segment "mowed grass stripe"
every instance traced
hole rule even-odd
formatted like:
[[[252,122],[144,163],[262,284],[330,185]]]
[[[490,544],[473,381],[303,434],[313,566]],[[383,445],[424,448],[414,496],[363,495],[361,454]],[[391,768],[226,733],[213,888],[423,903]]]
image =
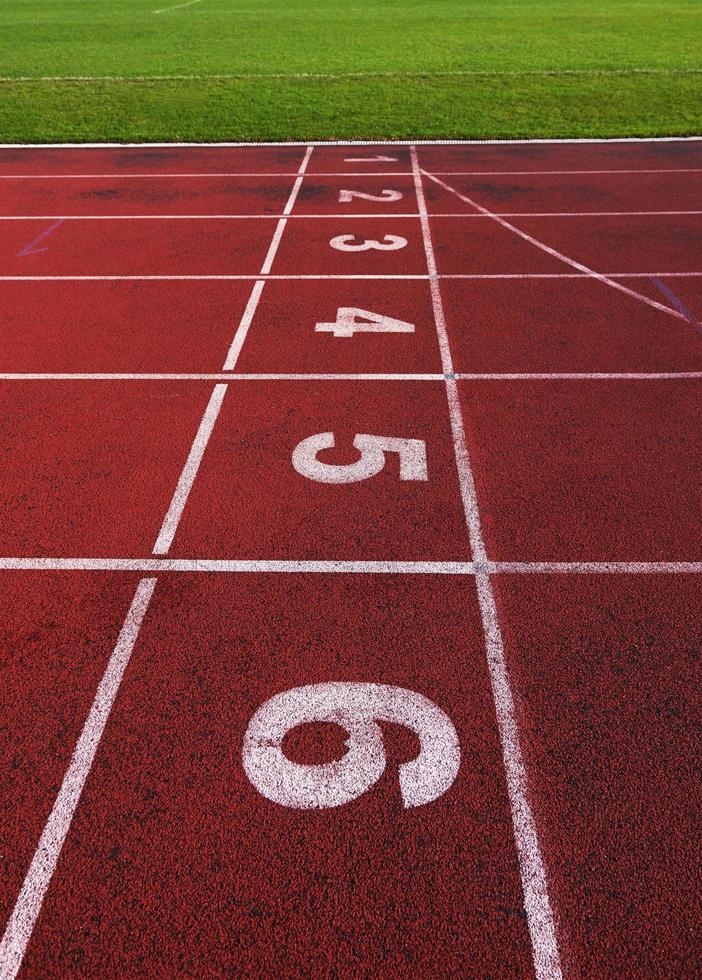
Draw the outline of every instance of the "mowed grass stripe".
[[[17,0],[0,6],[0,32],[3,38],[0,140],[204,139],[410,138],[647,135],[683,135],[701,131],[700,71],[702,67],[702,5],[696,0],[573,0],[565,7],[560,0],[481,0],[481,4],[457,0],[324,0],[208,0],[167,10],[166,0],[46,0]]]

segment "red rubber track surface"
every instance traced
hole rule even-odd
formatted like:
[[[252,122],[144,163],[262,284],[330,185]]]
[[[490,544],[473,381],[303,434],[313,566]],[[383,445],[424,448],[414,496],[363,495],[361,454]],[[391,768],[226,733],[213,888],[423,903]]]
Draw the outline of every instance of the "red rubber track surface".
[[[386,146],[0,148],[0,581],[4,595],[0,618],[0,977],[234,976],[691,976],[700,973],[699,649],[702,644],[702,141]],[[454,727],[461,760],[452,780],[433,799],[408,807],[399,779],[427,751],[420,728],[380,721],[386,768],[374,785],[342,805],[308,809],[266,798],[244,768],[247,726],[268,699],[298,687],[337,683],[383,685],[432,702]],[[332,763],[347,752],[343,711],[331,722],[292,725],[281,746],[287,760],[312,767]],[[352,445],[359,435],[414,441],[414,469],[392,448],[377,472],[334,484],[322,478],[366,459]],[[382,330],[333,333],[344,307],[384,319]],[[311,472],[295,453],[306,438],[334,436]]]

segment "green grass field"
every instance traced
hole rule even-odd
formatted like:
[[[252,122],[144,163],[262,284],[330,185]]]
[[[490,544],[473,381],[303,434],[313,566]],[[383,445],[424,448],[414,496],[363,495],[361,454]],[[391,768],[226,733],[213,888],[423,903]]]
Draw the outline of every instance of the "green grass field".
[[[647,135],[685,135],[702,133],[702,0],[422,0],[190,0],[113,0],[8,0],[0,6],[0,141],[8,142],[127,140],[261,140],[359,138],[455,138]]]

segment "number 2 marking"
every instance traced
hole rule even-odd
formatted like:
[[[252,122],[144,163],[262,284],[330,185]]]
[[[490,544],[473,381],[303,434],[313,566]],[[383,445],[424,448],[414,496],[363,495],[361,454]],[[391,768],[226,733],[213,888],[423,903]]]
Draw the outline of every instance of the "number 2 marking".
[[[389,251],[403,249],[407,244],[407,240],[400,236],[388,234],[385,235],[382,242],[377,240],[362,240],[359,244],[354,243],[356,236],[352,234],[348,234],[338,236],[330,240],[330,245],[334,248],[341,251],[356,252],[364,251],[373,249]]]
[[[251,718],[244,737],[242,754],[244,770],[254,787],[267,799],[284,806],[300,809],[328,808],[343,805],[356,799],[377,783],[385,770],[386,760],[382,731],[376,722],[384,721],[400,725],[415,732],[421,744],[418,757],[399,766],[400,792],[405,809],[428,804],[446,792],[454,782],[460,766],[460,746],[457,732],[450,718],[433,702],[417,692],[389,685],[369,683],[329,682],[298,687],[278,694],[266,701]],[[292,762],[283,753],[282,744],[286,734],[296,726],[315,722],[335,723],[348,731],[347,752],[341,760],[317,765],[305,765]]]
[[[387,189],[383,189],[379,195],[376,195],[354,190],[340,190],[339,199],[339,203],[349,203],[355,198],[376,202],[392,202],[402,200],[403,194],[400,190]]]
[[[345,484],[363,481],[379,474],[385,467],[387,453],[397,453],[399,457],[399,477],[401,481],[428,481],[426,450],[426,444],[423,440],[356,434],[352,445],[362,454],[356,462],[348,464],[328,464],[320,461],[317,457],[320,452],[335,447],[335,439],[332,431],[313,435],[302,440],[295,448],[292,455],[292,465],[299,474],[313,481],[328,484]]]
[[[335,322],[320,322],[315,325],[315,332],[331,332],[337,337],[343,337],[348,338],[359,332],[374,333],[412,333],[416,330],[414,324],[359,308],[342,308],[337,309],[337,318]]]

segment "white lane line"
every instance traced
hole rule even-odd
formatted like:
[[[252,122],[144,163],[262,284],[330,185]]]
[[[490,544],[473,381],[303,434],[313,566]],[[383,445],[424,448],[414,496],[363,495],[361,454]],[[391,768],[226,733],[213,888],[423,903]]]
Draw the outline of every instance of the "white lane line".
[[[182,471],[171,502],[155,543],[153,553],[157,555],[163,555],[167,553],[171,545],[216,421],[220,411],[228,386],[224,384],[218,384],[214,388]]]
[[[655,575],[702,574],[702,561],[575,561],[571,562],[447,561],[338,560],[232,559],[148,557],[137,558],[129,557],[59,557],[22,556],[18,557],[0,557],[0,571],[97,572],[118,572],[152,574],[181,573],[208,573],[373,574],[504,575]]]
[[[0,946],[0,980],[13,980],[19,970],[45,895],[94,758],[156,584],[156,579],[141,579],[116,646],[100,685],[55,803],[41,837]],[[171,545],[227,390],[228,384],[216,384],[213,390],[156,541],[152,554],[157,556],[166,555]],[[274,239],[265,261],[269,266],[279,241],[279,236]],[[296,180],[289,202],[294,202],[302,177]],[[309,146],[299,173],[302,174],[313,148]]]
[[[475,578],[485,637],[486,653],[502,750],[516,846],[519,860],[525,907],[531,939],[535,971],[539,980],[558,980],[562,977],[556,933],[536,827],[528,799],[528,786],[522,755],[514,705],[490,575],[481,571]],[[480,564],[487,561],[473,474],[468,451],[456,381],[447,379],[446,385],[456,462],[473,559]],[[453,375],[453,366],[446,326],[426,203],[416,148],[411,148],[414,178],[421,222],[439,345],[445,374]]]
[[[220,381],[224,382],[249,381],[444,381],[444,375],[440,373],[430,374],[373,374],[369,373],[325,374],[282,373],[278,374],[255,373],[183,373],[65,373],[0,373],[0,381],[157,381]],[[692,373],[684,376],[697,376]],[[680,375],[670,375],[675,378]]]
[[[104,674],[99,684],[91,707],[49,817],[46,823],[0,944],[0,979],[13,980],[19,970],[81,795],[87,779],[123,677],[131,656],[156,585],[156,578],[145,578],[140,581]]]
[[[49,215],[0,215],[0,221],[131,221],[165,221],[194,220],[198,221],[219,220],[278,220],[290,218],[307,220],[386,219],[414,219],[421,216],[415,212],[388,212],[342,214],[334,213],[299,213],[282,216],[276,214],[228,213],[188,214],[95,214]],[[657,217],[664,216],[702,216],[702,210],[680,210],[670,211],[652,210],[648,211],[551,212],[496,212],[490,215],[468,212],[431,212],[431,217],[487,221],[492,217],[559,218],[626,217],[641,216]]]
[[[313,149],[312,145],[308,146],[300,166],[294,183],[283,211],[284,217],[280,218],[261,269],[261,275],[268,275],[278,250],[287,221],[297,199]],[[255,283],[245,310],[226,357],[223,367],[225,371],[234,369],[246,338],[252,321],[257,309],[265,283],[265,279],[259,279]]]
[[[643,294],[635,291],[611,278],[594,270],[554,249],[520,229],[503,218],[485,208],[426,171],[422,170],[423,174],[443,188],[475,208],[482,214],[493,219],[499,224],[542,251],[595,279],[604,283],[656,309],[679,319],[686,319],[680,312],[668,306],[651,299]]]
[[[476,569],[473,562],[465,562],[354,560],[249,560],[225,559],[145,558],[64,558],[20,557],[16,558],[0,558],[0,571],[70,571],[166,573],[170,572],[187,573],[249,573],[334,574],[433,574],[472,575]]]
[[[475,381],[550,381],[567,380],[600,381],[621,380],[643,381],[652,380],[702,380],[702,371],[665,372],[533,372],[510,373],[506,372],[480,373],[459,372],[448,378],[443,373],[410,374],[350,373],[346,374],[260,373],[71,373],[64,372],[46,373],[0,373],[0,381],[195,381],[226,382],[251,381],[325,381],[437,382],[453,379]]]
[[[87,275],[0,275],[0,282],[30,282],[43,281],[52,282],[87,281],[104,282],[137,281],[249,281],[263,278],[269,281],[354,281],[358,280],[381,281],[422,281],[430,279],[427,274],[271,274],[264,276],[260,274],[154,274],[127,275],[119,274]],[[440,273],[436,278],[442,280],[547,280],[592,279],[594,274],[584,273],[496,273],[492,274]],[[684,278],[702,278],[701,271],[667,272],[612,272],[596,274],[595,278],[617,279]]]
[[[0,173],[0,180],[64,180],[83,179],[87,180],[116,179],[229,178],[265,178],[294,177],[298,171],[274,172],[231,171],[221,172],[214,171],[194,172],[165,171],[160,172],[106,173],[101,172],[87,173]],[[658,168],[652,169],[590,170],[468,171],[450,171],[432,170],[435,176],[494,176],[511,177],[515,176],[598,175],[674,174],[702,172],[702,168]],[[342,177],[359,177],[358,171],[308,171],[308,176],[315,178]],[[364,176],[404,178],[408,176],[404,171],[364,171]],[[11,145],[3,144],[0,148],[0,155],[2,150]],[[214,144],[214,146],[225,146],[228,144]],[[180,144],[167,144],[174,147]],[[196,147],[200,144],[188,144]],[[255,144],[240,144],[244,146]]]
[[[156,15],[190,6],[194,4],[202,2],[202,0],[187,0],[187,2],[166,8],[162,8],[152,11]],[[113,79],[97,76],[92,79],[87,77],[72,79],[77,81],[84,80],[117,80],[116,75]],[[124,81],[129,79],[125,76]],[[145,77],[144,80],[148,80]]]

